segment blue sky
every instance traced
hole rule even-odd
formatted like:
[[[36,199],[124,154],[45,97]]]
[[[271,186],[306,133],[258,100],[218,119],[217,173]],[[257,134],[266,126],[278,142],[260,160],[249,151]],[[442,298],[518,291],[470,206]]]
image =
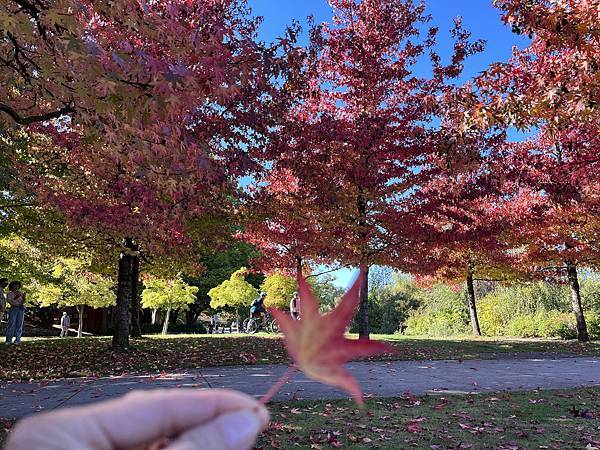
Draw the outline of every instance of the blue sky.
[[[459,82],[464,82],[484,70],[493,62],[504,61],[510,58],[513,46],[524,47],[529,40],[521,36],[514,35],[500,20],[500,11],[492,6],[492,0],[430,0],[426,2],[428,12],[433,16],[431,24],[440,27],[438,38],[438,51],[442,57],[450,58],[453,43],[447,30],[452,29],[454,17],[461,16],[463,20],[463,26],[472,32],[474,38],[487,40],[485,51],[468,59],[465,65],[464,73]],[[331,10],[326,0],[248,0],[255,14],[264,17],[259,37],[263,40],[269,42],[282,35],[286,26],[296,19],[305,26],[307,16],[314,15],[316,22],[329,21],[331,14]],[[344,269],[335,273],[337,284],[344,287],[349,284],[353,276],[353,270]],[[418,67],[414,70],[418,73],[422,69]],[[425,65],[422,70],[426,70]]]

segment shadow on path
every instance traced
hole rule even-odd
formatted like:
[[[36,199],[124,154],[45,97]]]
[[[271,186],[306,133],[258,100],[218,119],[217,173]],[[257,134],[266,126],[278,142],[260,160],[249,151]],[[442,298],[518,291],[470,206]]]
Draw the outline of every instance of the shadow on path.
[[[354,362],[347,365],[348,370],[358,379],[364,394],[380,397],[395,397],[409,391],[415,394],[434,393],[457,394],[517,390],[550,389],[600,385],[600,357],[572,357],[555,359],[543,358],[455,361],[454,360],[428,361]],[[137,376],[67,379],[50,382],[17,383],[7,382],[0,384],[0,416],[12,419],[41,411],[90,403],[117,397],[135,389],[178,388],[226,388],[239,390],[258,397],[265,393],[288,368],[283,365],[263,365],[259,366],[234,366]],[[348,398],[344,392],[310,380],[298,371],[275,397],[275,400]]]

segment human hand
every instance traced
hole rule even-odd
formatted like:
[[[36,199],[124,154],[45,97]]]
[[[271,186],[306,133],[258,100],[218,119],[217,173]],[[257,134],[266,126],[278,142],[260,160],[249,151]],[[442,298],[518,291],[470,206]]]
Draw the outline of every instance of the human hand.
[[[44,449],[110,450],[114,449],[141,450],[230,450],[247,449],[252,446],[258,433],[267,425],[269,418],[266,408],[256,400],[242,393],[226,390],[214,390],[198,391],[181,389],[173,390],[138,391],[117,399],[82,407],[68,408],[31,416],[19,422],[10,434],[5,450]]]

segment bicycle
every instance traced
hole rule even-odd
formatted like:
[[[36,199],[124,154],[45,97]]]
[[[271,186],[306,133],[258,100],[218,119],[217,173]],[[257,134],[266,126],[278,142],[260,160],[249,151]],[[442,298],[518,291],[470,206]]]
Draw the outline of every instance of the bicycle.
[[[262,329],[269,333],[279,333],[279,326],[276,320],[268,313],[266,313],[264,321],[261,320],[261,318],[255,318],[251,317],[244,320],[243,325],[243,331],[250,334],[254,334]]]

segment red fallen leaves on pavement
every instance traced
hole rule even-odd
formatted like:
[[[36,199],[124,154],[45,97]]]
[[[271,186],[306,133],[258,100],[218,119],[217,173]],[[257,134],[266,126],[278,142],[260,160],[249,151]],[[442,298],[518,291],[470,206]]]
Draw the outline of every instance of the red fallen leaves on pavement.
[[[396,353],[396,349],[389,344],[365,339],[347,339],[344,334],[352,319],[357,306],[364,273],[361,268],[359,276],[350,289],[341,299],[337,306],[327,314],[320,315],[317,300],[300,272],[297,277],[299,289],[301,320],[293,320],[286,311],[271,308],[271,312],[277,321],[285,337],[285,346],[295,365],[299,369],[309,378],[347,391],[360,406],[364,403],[359,385],[342,365],[354,358],[386,353]]]

